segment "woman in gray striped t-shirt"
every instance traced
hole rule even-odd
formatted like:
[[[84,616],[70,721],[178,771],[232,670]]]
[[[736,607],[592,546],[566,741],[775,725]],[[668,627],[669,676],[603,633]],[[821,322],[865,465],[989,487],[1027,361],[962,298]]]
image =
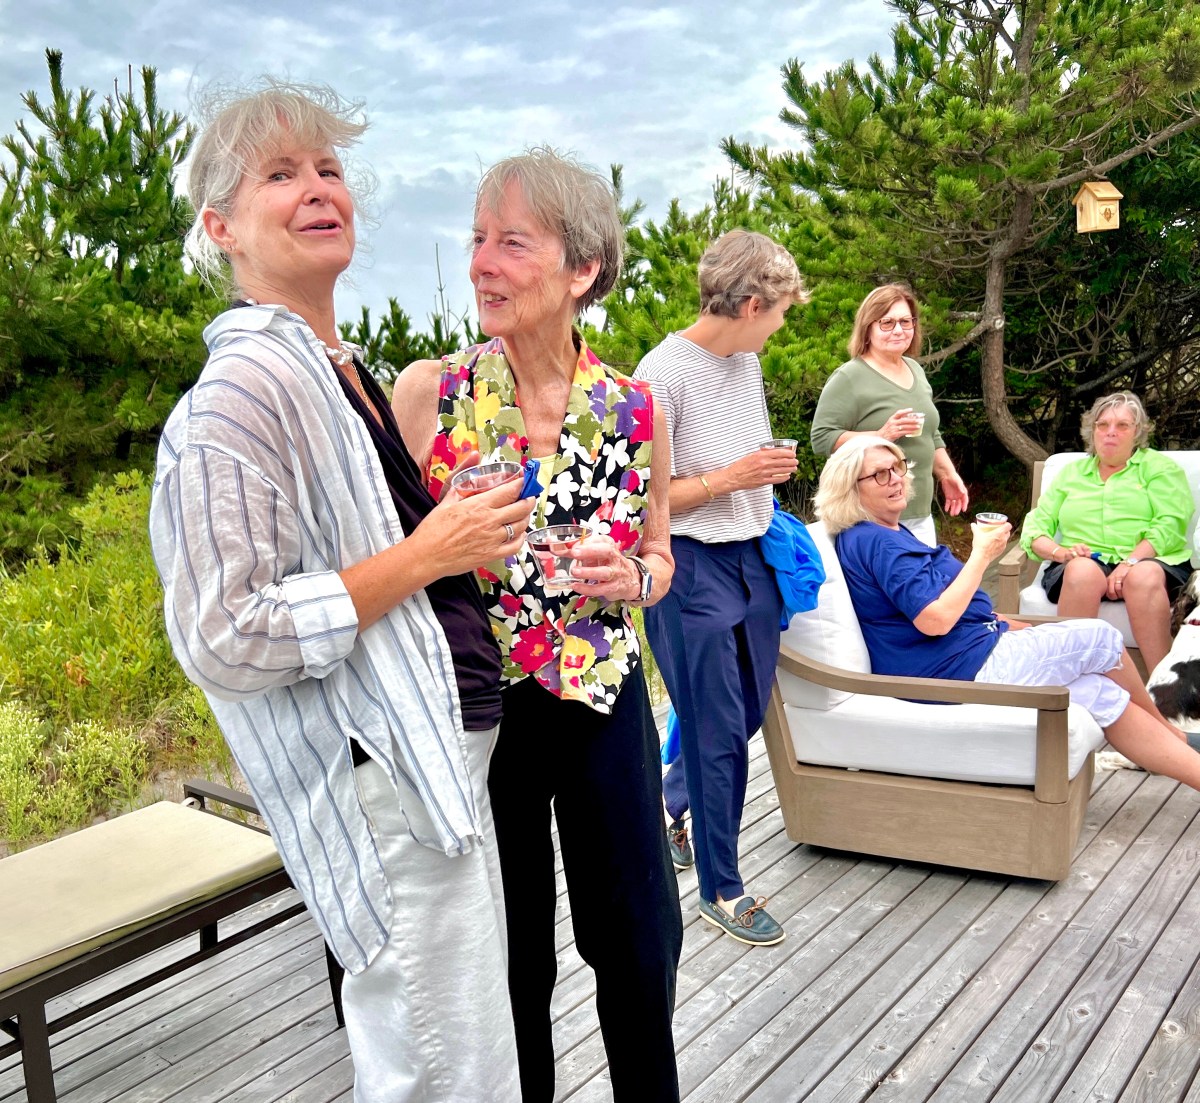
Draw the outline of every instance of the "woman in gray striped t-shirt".
[[[747,895],[738,869],[737,844],[747,779],[749,738],[761,726],[778,655],[781,605],[778,589],[758,545],[772,518],[772,486],[786,481],[796,471],[795,446],[762,448],[772,437],[757,352],[782,324],[787,309],[808,299],[794,260],[781,246],[761,234],[738,230],[726,234],[707,249],[699,264],[701,315],[692,327],[670,335],[641,361],[634,378],[649,381],[667,422],[672,454],[670,493],[671,535],[676,571],[671,589],[659,603],[645,610],[646,631],[679,718],[682,755],[663,778],[672,854],[677,869],[697,864],[701,916],[743,943],[766,946],[781,941],[785,932],[765,909],[765,898]],[[689,844],[683,816],[691,808],[693,844]]]

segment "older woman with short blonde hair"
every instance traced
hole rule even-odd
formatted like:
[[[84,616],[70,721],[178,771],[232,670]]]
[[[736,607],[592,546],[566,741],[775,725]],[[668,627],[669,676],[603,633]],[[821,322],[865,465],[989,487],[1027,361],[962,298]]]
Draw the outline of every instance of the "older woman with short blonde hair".
[[[932,390],[917,359],[921,345],[920,309],[911,287],[895,282],[876,288],[865,297],[857,312],[849,344],[851,359],[831,373],[821,392],[810,429],[811,448],[819,455],[830,455],[859,435],[877,435],[897,443],[913,465],[914,481],[903,524],[929,545],[936,543],[936,531],[931,512],[935,484],[941,487],[947,512],[955,516],[967,508],[970,496],[950,457],[940,432],[940,415],[934,403]]]
[[[1200,789],[1200,756],[1188,746],[1185,734],[1167,722],[1148,695],[1114,627],[1100,620],[1074,620],[1031,626],[995,613],[990,599],[980,586],[985,568],[1005,550],[1011,526],[973,526],[971,553],[963,564],[945,547],[928,548],[899,523],[909,494],[906,465],[893,441],[862,435],[838,451],[822,473],[816,502],[817,514],[831,534],[875,674],[958,679],[997,684],[1068,687],[1072,701],[1088,710],[1114,747],[1145,768]]]
[[[1081,420],[1081,432],[1087,455],[1064,467],[1024,521],[1020,543],[1029,555],[1051,561],[1040,583],[1062,616],[1095,617],[1102,601],[1124,600],[1131,628],[1148,671],[1152,671],[1171,648],[1171,604],[1190,576],[1190,549],[1185,538],[1194,500],[1183,469],[1169,456],[1146,447],[1153,427],[1138,396],[1124,390],[1100,397]]]

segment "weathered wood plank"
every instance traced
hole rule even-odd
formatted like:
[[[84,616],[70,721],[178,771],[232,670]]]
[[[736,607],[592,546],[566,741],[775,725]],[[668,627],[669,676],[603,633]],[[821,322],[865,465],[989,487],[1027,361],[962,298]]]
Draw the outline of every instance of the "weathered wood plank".
[[[316,1101],[318,1089],[314,1086],[325,1077],[330,1087],[330,1095],[341,1092],[354,1079],[345,1032],[333,1029],[334,1024],[331,1017],[324,1025],[328,1027],[328,1032],[309,1044],[306,1048],[233,1092],[222,1097],[224,1103],[277,1103],[294,1095],[295,1091],[305,1091],[305,1101]]]
[[[1164,788],[1172,794],[1165,805],[1115,864],[1112,871],[1087,897],[1069,921],[1032,961],[1018,964],[1024,978],[931,1098],[944,1103],[990,1099],[1000,1089],[1006,1077],[1028,1051],[1043,1051],[1036,1038],[1062,998],[1113,931],[1133,899],[1150,880],[1197,811],[1191,793],[1183,799],[1175,783],[1154,777],[1145,779],[1138,791],[1161,792]]]
[[[1063,928],[1153,818],[1166,798],[1161,792],[1144,791],[1144,775],[1124,771],[1108,779],[1089,807],[1088,823],[1104,822],[1104,828],[1077,857],[1068,878],[1051,888],[994,955],[962,989],[881,1081],[871,1095],[872,1103],[916,1103],[927,1100],[1021,982]]]
[[[898,951],[963,883],[964,877],[907,867],[896,869],[880,884],[904,893],[901,900],[878,895],[864,898],[865,906],[848,913],[848,922],[834,924],[831,933],[856,935],[851,945],[843,945],[832,961],[818,962],[819,972],[797,976],[795,968],[776,973],[725,1015],[720,1023],[681,1053],[681,1085],[686,1084],[687,1097],[698,1101],[740,1098],[808,1038],[837,1007],[872,975],[880,963]],[[819,935],[815,942],[830,947]]]
[[[1200,838],[1200,821],[1194,821],[1149,891],[1139,894],[1116,935],[1094,961],[1076,989],[1069,994],[1053,1030],[1043,1031],[1042,1038],[1057,1052],[1073,1052],[1072,1035],[1090,1034],[1090,1043],[1065,1080],[1061,1075],[1053,1080],[1046,1074],[1051,1061],[1040,1060],[1039,1077],[1021,1077],[1022,1065],[1011,1078],[1027,1085],[1053,1083],[1058,1100],[1103,1100],[1129,1096],[1124,1090],[1147,1048],[1160,1040],[1173,1042],[1169,1077],[1155,1076],[1155,1098],[1163,1098],[1163,1089],[1178,1096],[1194,1074],[1200,1055],[1194,1031],[1188,1044],[1178,1044],[1190,1033],[1170,1018],[1175,995],[1183,990],[1200,957],[1200,892],[1197,842]],[[1180,881],[1190,886],[1185,894],[1180,891]],[[1137,959],[1136,967],[1121,959]],[[1177,910],[1173,904],[1184,897]]]

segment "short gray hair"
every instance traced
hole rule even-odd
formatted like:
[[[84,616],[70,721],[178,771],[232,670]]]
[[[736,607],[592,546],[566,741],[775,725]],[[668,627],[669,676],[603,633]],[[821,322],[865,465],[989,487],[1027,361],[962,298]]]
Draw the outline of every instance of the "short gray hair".
[[[784,299],[789,300],[789,305],[806,303],[810,298],[794,259],[784,247],[761,233],[743,230],[731,230],[708,246],[699,262],[700,313],[737,318],[742,305],[756,295],[768,309]]]
[[[861,476],[866,453],[874,448],[885,448],[899,460],[905,461],[905,456],[899,445],[880,436],[865,435],[852,438],[835,451],[827,461],[820,475],[819,486],[814,501],[816,515],[824,524],[830,536],[834,536],[862,521],[873,519],[864,509],[861,503],[858,480]],[[911,472],[904,477],[906,491],[911,491],[912,477]]]
[[[314,150],[344,150],[355,144],[367,128],[361,103],[342,100],[329,86],[292,83],[264,77],[264,87],[256,91],[219,87],[208,90],[201,105],[202,129],[192,149],[187,172],[187,190],[196,215],[185,239],[185,250],[199,274],[216,291],[227,294],[234,293],[232,273],[228,259],[206,233],[202,219],[206,208],[227,216],[232,213],[234,195],[243,178],[288,143]],[[356,185],[346,181],[357,211],[370,186],[369,178]]]
[[[596,278],[576,303],[577,314],[606,296],[614,287],[622,269],[625,233],[612,183],[593,168],[548,147],[532,147],[524,153],[501,160],[486,171],[477,189],[475,210],[498,211],[508,185],[516,183],[536,223],[560,238],[563,268],[574,273],[596,259],[600,262]]]
[[[1129,408],[1133,413],[1135,425],[1135,450],[1146,447],[1150,434],[1154,428],[1154,423],[1150,420],[1140,399],[1133,392],[1122,391],[1110,394],[1097,399],[1089,411],[1083,415],[1081,422],[1081,435],[1088,455],[1095,455],[1094,436],[1095,424],[1101,415],[1117,407]]]

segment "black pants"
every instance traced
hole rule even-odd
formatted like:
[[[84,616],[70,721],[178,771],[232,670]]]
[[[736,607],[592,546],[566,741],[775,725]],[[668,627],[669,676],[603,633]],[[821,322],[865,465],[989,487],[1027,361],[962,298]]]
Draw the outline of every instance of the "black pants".
[[[524,1103],[550,1103],[554,1094],[554,1060],[549,1006],[556,978],[554,853],[550,819],[553,800],[577,949],[596,974],[598,1012],[615,1101],[677,1101],[679,1092],[671,1024],[683,931],[677,886],[667,847],[661,808],[661,768],[654,725],[640,667],[626,681],[609,717],[578,703],[560,700],[529,678],[503,690],[504,712],[489,778],[508,922],[510,983]]]

